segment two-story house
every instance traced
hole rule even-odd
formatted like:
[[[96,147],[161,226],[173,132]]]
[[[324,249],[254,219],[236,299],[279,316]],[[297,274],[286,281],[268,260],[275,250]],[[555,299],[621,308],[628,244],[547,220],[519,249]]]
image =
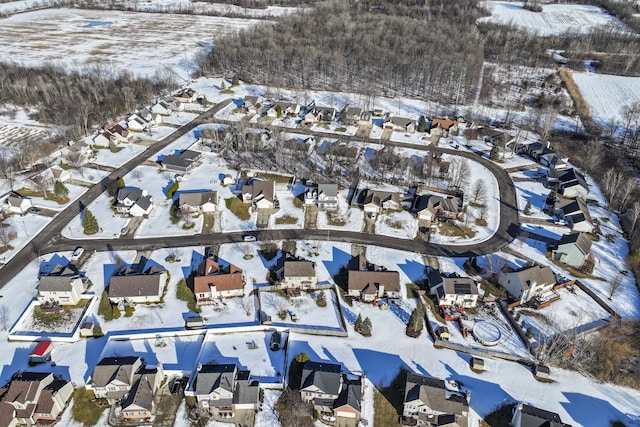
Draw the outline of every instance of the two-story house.
[[[558,219],[563,221],[565,225],[575,232],[593,233],[595,227],[588,208],[585,202],[581,198],[567,199],[564,198],[557,201],[554,206],[554,214]]]
[[[461,212],[461,202],[460,198],[453,196],[421,195],[415,199],[413,209],[418,219],[433,222],[437,220],[442,221],[459,219]]]
[[[281,289],[301,289],[306,290],[316,288],[317,284],[316,266],[314,262],[296,258],[285,254],[278,261],[275,268],[276,277],[280,282]]]
[[[138,217],[149,215],[153,208],[153,200],[146,190],[133,187],[123,187],[117,190],[115,198],[115,207],[117,212],[123,214],[131,216]]]
[[[438,301],[438,305],[451,306],[455,306],[465,308],[476,308],[479,296],[476,282],[472,278],[466,277],[460,277],[455,274],[445,276],[441,274],[439,270],[435,269],[431,269],[428,274],[429,288],[429,293],[437,297]]]
[[[585,233],[577,232],[573,232],[562,236],[560,240],[555,244],[552,250],[552,255],[553,259],[557,260],[577,269],[584,271],[586,270],[592,272],[594,264],[590,259],[592,241]]]
[[[516,300],[525,303],[537,296],[540,296],[547,292],[551,291],[556,282],[553,272],[549,266],[534,265],[521,268],[513,272],[501,273],[498,279],[499,284]]]
[[[187,173],[197,166],[198,162],[202,156],[200,152],[192,150],[184,150],[177,154],[166,155],[161,161],[163,169],[175,171],[182,173]]]
[[[251,203],[253,209],[274,209],[275,193],[275,181],[267,181],[256,179],[252,179],[249,184],[243,186],[242,191],[242,199],[244,203]]]
[[[213,304],[215,299],[237,296],[242,296],[245,283],[245,278],[242,269],[232,264],[222,265],[216,260],[212,258],[207,258],[198,268],[197,274],[194,278],[194,293],[196,297],[196,305],[201,306]]]
[[[360,204],[366,214],[378,214],[385,210],[389,210],[393,211],[400,210],[402,206],[402,198],[400,194],[392,192],[371,190],[366,188],[359,196],[362,201]]]
[[[187,191],[179,193],[178,202],[178,207],[181,212],[192,213],[207,213],[219,210],[220,203],[220,199],[217,191]]]
[[[371,302],[378,298],[400,298],[401,289],[400,285],[399,272],[395,271],[389,271],[385,268],[368,262],[363,255],[359,255],[352,258],[347,265],[348,274],[347,279],[347,295],[367,302]]]
[[[460,391],[457,382],[443,380],[411,373],[407,373],[403,406],[403,417],[413,419],[420,426],[449,426],[468,427],[469,406],[468,396]]]
[[[40,276],[38,286],[38,292],[37,297],[41,304],[54,302],[64,305],[76,305],[80,300],[82,295],[86,290],[88,283],[87,279],[80,275],[78,271],[68,266],[58,264],[48,273]]]
[[[150,265],[146,265],[142,263],[129,267],[117,272],[110,278],[108,286],[108,294],[110,301],[114,304],[120,304],[157,303],[161,301],[167,279],[167,273],[164,267],[150,263]]]

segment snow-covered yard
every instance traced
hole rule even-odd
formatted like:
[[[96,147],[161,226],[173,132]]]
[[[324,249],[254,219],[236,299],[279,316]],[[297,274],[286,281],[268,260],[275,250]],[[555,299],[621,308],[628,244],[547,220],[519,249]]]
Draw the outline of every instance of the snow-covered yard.
[[[143,145],[132,143],[119,145],[114,152],[107,148],[96,150],[96,158],[91,162],[99,165],[113,167],[120,167],[129,160],[146,150],[147,147]]]
[[[378,215],[375,225],[375,230],[376,234],[384,235],[394,237],[409,239],[415,238],[418,228],[418,222],[416,218],[412,213],[402,210],[404,211],[385,213]]]
[[[273,325],[277,326],[313,329],[341,330],[341,324],[340,317],[335,298],[335,293],[328,289],[323,291],[302,292],[299,297],[286,297],[277,292],[260,291],[260,306],[262,311],[272,319]],[[325,307],[321,307],[316,304],[316,300],[320,292],[324,293],[327,304]],[[284,319],[278,316],[280,312],[286,314]],[[292,319],[297,315],[297,320]]]
[[[112,208],[113,202],[113,198],[106,193],[103,193],[87,207],[95,217],[100,227],[99,231],[95,234],[91,235],[85,235],[82,223],[83,213],[77,214],[74,218],[62,231],[62,235],[71,239],[89,239],[112,238],[116,237],[117,233],[129,223],[130,218],[116,213]]]
[[[583,35],[595,29],[613,25],[619,27],[621,31],[628,28],[616,18],[595,6],[572,4],[541,4],[543,12],[533,12],[523,8],[521,3],[502,1],[486,1],[481,4],[490,10],[491,16],[478,20],[482,22],[488,22],[504,24],[512,24],[543,36],[558,35],[568,33],[575,35]]]

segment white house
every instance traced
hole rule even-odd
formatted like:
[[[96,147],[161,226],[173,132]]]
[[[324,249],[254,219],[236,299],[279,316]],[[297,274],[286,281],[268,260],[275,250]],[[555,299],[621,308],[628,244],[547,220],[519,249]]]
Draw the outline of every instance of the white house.
[[[155,265],[145,268],[140,264],[134,268],[128,268],[111,276],[108,287],[108,294],[110,301],[114,304],[125,303],[129,304],[148,303],[157,303],[161,301],[164,289],[167,279],[167,272],[163,267]]]
[[[498,280],[499,284],[514,298],[522,303],[526,303],[535,297],[551,291],[556,282],[553,272],[549,266],[532,265],[509,273],[501,273]]]
[[[242,199],[244,203],[251,203],[253,208],[258,209],[274,209],[275,191],[275,181],[267,181],[257,180],[253,179],[249,185],[242,186]]]
[[[317,205],[320,210],[334,210],[338,208],[338,184],[319,184],[317,191]]]
[[[560,199],[554,206],[554,215],[565,223],[572,231],[579,232],[592,233],[595,228],[588,208],[581,198],[575,198],[573,199]]]
[[[64,305],[76,305],[80,300],[83,293],[85,292],[88,282],[81,277],[78,272],[70,268],[58,264],[47,274],[41,276],[39,280],[37,297],[41,304],[54,302]]]
[[[276,268],[276,275],[281,282],[281,288],[286,289],[290,288],[305,289],[314,289],[317,285],[317,278],[315,266],[314,262],[282,256],[278,261]]]
[[[438,305],[455,306],[465,308],[476,308],[479,295],[476,282],[472,278],[466,277],[458,277],[457,275],[443,276],[438,269],[433,269],[428,273],[429,287],[429,292],[438,298]]]
[[[31,198],[21,195],[15,191],[11,191],[5,200],[6,205],[6,209],[9,213],[22,215],[26,213],[31,207],[33,207]]]
[[[118,190],[115,199],[115,207],[117,212],[123,214],[127,214],[131,216],[138,217],[149,215],[153,208],[153,200],[146,190],[132,187],[123,187]]]
[[[197,213],[206,213],[213,212],[219,209],[220,201],[217,191],[199,191],[197,192],[181,192],[178,201],[178,207],[182,212]]]

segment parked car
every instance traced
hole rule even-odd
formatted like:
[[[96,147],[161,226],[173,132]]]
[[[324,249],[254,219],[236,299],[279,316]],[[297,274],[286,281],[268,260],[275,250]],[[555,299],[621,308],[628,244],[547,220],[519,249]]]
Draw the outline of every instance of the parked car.
[[[250,235],[247,235],[243,236],[243,241],[248,242],[255,242],[257,240],[255,236]]]
[[[28,213],[39,214],[41,211],[41,209],[37,207],[30,207],[27,211]]]
[[[73,252],[71,257],[71,261],[75,261],[79,260],[83,253],[84,253],[84,249],[81,247],[77,247]]]

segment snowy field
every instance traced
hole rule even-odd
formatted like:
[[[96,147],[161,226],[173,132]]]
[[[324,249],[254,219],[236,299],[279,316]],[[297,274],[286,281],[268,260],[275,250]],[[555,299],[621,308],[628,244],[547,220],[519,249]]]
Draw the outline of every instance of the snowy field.
[[[113,203],[113,198],[106,193],[103,193],[87,207],[95,217],[100,227],[99,231],[95,234],[91,235],[85,235],[82,223],[82,214],[76,215],[72,221],[67,226],[62,229],[62,236],[72,239],[90,239],[113,238],[116,233],[128,224],[130,218],[119,215],[112,209]]]
[[[111,63],[117,68],[127,69],[137,75],[151,77],[168,69],[186,78],[195,70],[190,59],[212,43],[211,36],[228,34],[264,22],[263,20],[213,17],[182,14],[150,14],[130,12],[75,9],[48,9],[15,15],[0,21],[0,43],[4,48],[4,58],[18,58],[24,65],[39,65],[44,62],[61,63],[74,68],[92,64]],[[125,51],[121,46],[128,46]]]
[[[640,77],[628,77],[612,75],[573,72],[572,75],[581,93],[588,105],[593,120],[600,125],[606,125],[614,121],[620,124],[625,122],[622,113],[624,107],[640,101]]]
[[[17,234],[17,238],[9,243],[12,248],[0,254],[0,259],[5,260],[9,260],[24,247],[28,244],[28,242],[48,224],[50,220],[50,218],[34,214],[28,214],[24,216],[11,216],[3,222],[8,225],[9,229],[15,231]]]
[[[324,292],[327,303],[326,307],[318,307],[315,301],[320,291],[307,292],[303,291],[299,297],[294,297],[288,298],[283,296],[276,292],[260,292],[260,303],[261,310],[267,315],[271,317],[274,326],[305,328],[311,329],[341,330],[341,325],[340,318],[335,297],[335,293],[327,289]],[[287,315],[285,319],[281,319],[277,314],[282,311],[287,311]],[[294,313],[298,320],[291,320]]]
[[[534,32],[542,36],[560,35],[567,33],[575,35],[584,35],[594,29],[613,25],[618,27],[622,30],[626,29],[625,25],[615,18],[595,6],[563,4],[543,4],[543,12],[532,12],[523,8],[521,2],[493,1],[487,1],[480,3],[492,12],[490,17],[482,18],[478,21],[505,24],[512,24],[529,31]]]
[[[121,166],[129,160],[146,150],[147,147],[139,144],[130,143],[128,144],[120,145],[115,153],[108,149],[99,149],[95,150],[96,158],[92,160],[92,163],[99,165],[117,168]]]

